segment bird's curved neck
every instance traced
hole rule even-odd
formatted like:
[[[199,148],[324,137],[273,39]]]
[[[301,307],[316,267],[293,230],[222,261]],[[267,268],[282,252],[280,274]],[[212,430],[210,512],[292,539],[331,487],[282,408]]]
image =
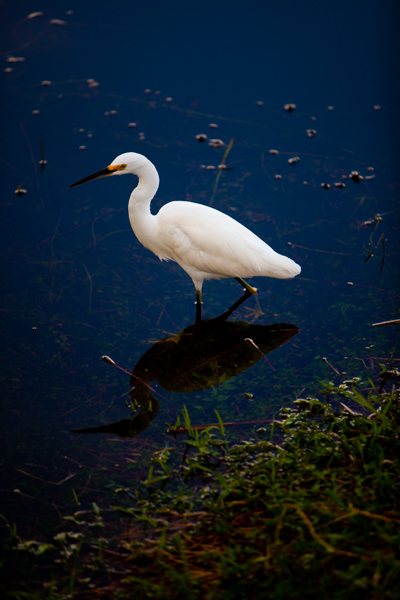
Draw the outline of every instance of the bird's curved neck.
[[[149,160],[145,165],[143,165],[137,173],[139,180],[138,184],[131,194],[128,206],[129,217],[132,228],[141,243],[148,247],[146,235],[152,225],[153,216],[150,211],[150,205],[152,200],[156,193],[159,186],[159,178],[157,170]]]

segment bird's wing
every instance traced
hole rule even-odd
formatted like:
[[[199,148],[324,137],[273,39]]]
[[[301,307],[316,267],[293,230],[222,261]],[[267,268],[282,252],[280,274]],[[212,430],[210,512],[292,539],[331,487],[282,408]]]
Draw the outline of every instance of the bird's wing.
[[[176,261],[189,273],[189,269],[222,277],[249,277],[258,275],[277,277],[293,277],[295,273],[289,275],[286,262],[296,264],[289,259],[278,254],[264,242],[248,229],[227,215],[209,207],[197,204],[185,202],[171,202],[162,207],[157,216],[159,235],[164,240],[163,245],[167,246],[165,255]]]

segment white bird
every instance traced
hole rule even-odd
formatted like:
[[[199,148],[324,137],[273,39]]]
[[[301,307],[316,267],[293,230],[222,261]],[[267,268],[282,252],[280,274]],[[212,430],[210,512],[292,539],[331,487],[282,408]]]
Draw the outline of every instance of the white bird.
[[[120,155],[107,167],[72,184],[69,188],[103,177],[130,174],[136,175],[139,180],[129,199],[128,209],[131,226],[139,241],[162,260],[172,260],[178,263],[192,279],[196,290],[197,303],[196,312],[196,323],[201,321],[201,296],[203,280],[234,278],[245,287],[247,296],[258,291],[244,281],[242,277],[264,276],[283,279],[292,278],[301,273],[301,268],[291,259],[279,254],[248,229],[229,216],[213,208],[199,204],[183,201],[175,201],[165,204],[155,216],[150,212],[150,204],[159,187],[159,175],[154,165],[143,155],[131,151]]]

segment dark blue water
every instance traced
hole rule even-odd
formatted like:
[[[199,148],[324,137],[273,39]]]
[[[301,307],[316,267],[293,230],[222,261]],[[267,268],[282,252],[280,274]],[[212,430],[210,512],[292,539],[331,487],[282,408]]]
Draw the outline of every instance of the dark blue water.
[[[174,442],[165,432],[186,404],[194,424],[215,423],[215,407],[225,421],[236,422],[267,419],[299,396],[319,393],[321,378],[339,382],[349,374],[378,380],[379,366],[398,345],[398,327],[370,327],[373,323],[398,318],[399,283],[399,94],[397,26],[399,9],[397,1],[310,2],[154,3],[144,6],[130,2],[62,4],[55,2],[4,4],[2,8],[2,183],[1,220],[2,296],[1,301],[2,455],[2,513],[23,532],[39,534],[74,507],[74,490],[82,504],[93,500],[107,506],[115,485],[131,485],[146,474],[152,453]],[[153,213],[171,199],[206,203],[240,220],[274,248],[302,265],[302,274],[293,280],[252,279],[261,292],[244,303],[230,319],[258,325],[293,324],[300,332],[264,358],[231,358],[241,366],[216,376],[217,386],[167,383],[161,353],[146,371],[159,410],[136,437],[74,434],[71,430],[115,423],[130,416],[130,372],[156,341],[176,335],[195,320],[194,289],[191,280],[177,265],[162,263],[138,243],[130,227],[126,208],[134,177],[102,180],[68,190],[69,184],[110,164],[117,155],[128,150],[143,153],[157,166],[162,183],[152,205]],[[242,291],[235,280],[204,283],[204,318],[217,317],[238,299]],[[195,139],[198,133],[223,140],[224,147],[214,148]],[[226,171],[204,169],[201,165],[219,165],[232,138]],[[234,429],[241,438],[255,434],[251,426]],[[109,355],[126,373],[101,360],[101,355]],[[348,177],[353,170],[363,176],[358,183]],[[198,344],[183,352],[202,355]],[[43,10],[43,17],[26,19],[35,10]],[[296,103],[294,112],[283,110],[286,103]],[[9,57],[23,57],[25,61],[7,62]],[[51,19],[63,19],[64,25],[50,24]],[[28,193],[15,195],[18,184]]]

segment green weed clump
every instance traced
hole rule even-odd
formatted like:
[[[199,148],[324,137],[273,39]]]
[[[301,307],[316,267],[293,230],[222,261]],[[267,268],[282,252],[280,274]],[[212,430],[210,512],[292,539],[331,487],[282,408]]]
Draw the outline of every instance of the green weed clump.
[[[114,508],[129,517],[131,524],[147,524],[146,538],[120,536],[118,550],[108,549],[103,538],[91,544],[92,552],[86,552],[83,541],[79,541],[80,553],[59,559],[64,570],[53,581],[49,598],[97,598],[214,599],[269,598],[279,600],[303,597],[313,599],[396,599],[400,592],[400,468],[400,400],[398,390],[381,394],[373,387],[367,398],[355,389],[356,380],[350,380],[338,387],[328,382],[324,387],[327,401],[310,398],[296,400],[294,409],[281,409],[280,418],[268,429],[260,428],[253,440],[229,444],[222,422],[213,429],[198,430],[191,426],[188,413],[183,413],[187,434],[182,464],[177,463],[177,453],[167,449],[155,456],[147,481],[148,498],[123,501]],[[16,592],[15,598],[35,597]],[[122,498],[126,489],[117,491],[117,498]]]

